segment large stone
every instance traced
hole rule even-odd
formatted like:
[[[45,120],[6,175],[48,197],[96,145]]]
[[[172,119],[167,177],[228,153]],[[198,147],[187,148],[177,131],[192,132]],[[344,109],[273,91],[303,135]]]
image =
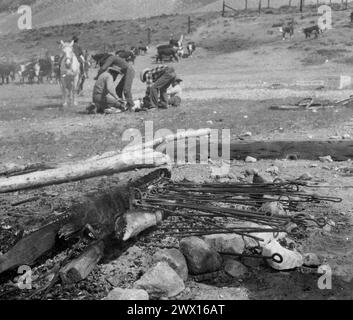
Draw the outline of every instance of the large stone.
[[[222,268],[222,259],[220,255],[208,244],[200,238],[196,237],[188,237],[190,238],[185,238],[180,241],[180,250],[184,255],[187,261],[188,267],[191,274],[196,275],[218,271]]]
[[[266,259],[267,263],[273,268],[277,270],[290,270],[302,266],[304,261],[303,257],[300,253],[295,251],[289,250],[281,246],[277,241],[273,240],[265,246],[263,247],[263,251],[262,253],[264,257],[270,257],[275,254],[280,254],[284,260],[280,263],[275,262],[271,259]]]
[[[114,288],[116,289],[112,290],[104,300],[149,300],[149,296],[147,292],[145,290],[139,289],[130,289]]]
[[[168,263],[170,267],[172,267],[176,272],[183,280],[184,281],[186,281],[188,277],[188,269],[186,260],[183,254],[178,250],[174,248],[170,249],[168,249],[160,250],[155,253],[153,257],[153,262],[160,262],[164,261]]]
[[[226,260],[224,267],[225,272],[229,275],[235,278],[240,278],[244,276],[245,276],[248,271],[248,270],[243,264],[238,261],[234,260]]]
[[[149,293],[150,297],[157,298],[168,298],[173,297],[181,293],[185,288],[184,282],[176,272],[171,268],[167,262],[160,262],[150,269],[134,284],[134,288],[139,289],[144,289]]]
[[[242,236],[235,234],[215,234],[213,235],[208,235],[203,237],[204,241],[208,244],[211,246],[210,247],[219,253],[227,253],[242,254],[245,248],[245,244],[243,239]]]

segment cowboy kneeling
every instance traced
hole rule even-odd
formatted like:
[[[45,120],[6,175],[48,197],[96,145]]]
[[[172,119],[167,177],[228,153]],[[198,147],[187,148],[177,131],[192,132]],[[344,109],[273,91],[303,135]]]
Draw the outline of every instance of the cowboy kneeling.
[[[159,108],[168,109],[168,100],[167,89],[174,83],[177,78],[174,68],[169,66],[161,65],[157,67],[152,69],[148,68],[142,71],[140,75],[140,78],[143,83],[146,83],[147,88],[146,92],[146,96],[148,96],[150,101],[150,108]],[[160,103],[158,100],[158,92],[160,95]]]
[[[120,68],[113,66],[109,68],[99,76],[95,84],[93,91],[93,105],[89,106],[87,109],[88,112],[93,112],[94,107],[94,104],[97,109],[97,113],[107,113],[105,114],[120,113],[124,107],[124,102],[117,96],[114,83],[120,73]]]

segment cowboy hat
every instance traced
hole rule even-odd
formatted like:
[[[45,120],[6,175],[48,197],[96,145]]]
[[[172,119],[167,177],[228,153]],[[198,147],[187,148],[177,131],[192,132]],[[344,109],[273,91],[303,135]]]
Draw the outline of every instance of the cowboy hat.
[[[117,66],[114,65],[110,67],[109,66],[108,71],[114,71],[120,73],[121,73],[121,69]]]
[[[176,77],[174,81],[177,82],[182,82],[183,81],[180,77]]]
[[[146,81],[145,77],[146,73],[150,71],[150,68],[147,68],[143,70],[140,74],[140,79],[143,83],[144,82]]]
[[[77,36],[73,36],[72,41],[76,42],[80,40],[79,39]]]

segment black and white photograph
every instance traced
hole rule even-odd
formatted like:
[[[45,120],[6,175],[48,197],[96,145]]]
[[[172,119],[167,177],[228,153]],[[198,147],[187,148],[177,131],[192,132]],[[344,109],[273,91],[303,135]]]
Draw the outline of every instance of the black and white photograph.
[[[119,315],[154,317],[234,316],[239,301],[288,300],[353,300],[353,0],[0,0],[0,304],[12,301],[118,301]]]

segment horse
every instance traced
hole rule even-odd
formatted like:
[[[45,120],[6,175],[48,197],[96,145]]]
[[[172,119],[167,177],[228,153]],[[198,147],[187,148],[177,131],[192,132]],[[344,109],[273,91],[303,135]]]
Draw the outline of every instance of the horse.
[[[68,96],[69,98],[70,105],[77,106],[76,98],[77,88],[79,87],[80,75],[80,65],[78,59],[74,53],[73,48],[74,41],[69,43],[61,40],[61,48],[63,55],[61,62],[60,69],[60,83],[62,91],[63,99],[63,107],[68,107]]]

